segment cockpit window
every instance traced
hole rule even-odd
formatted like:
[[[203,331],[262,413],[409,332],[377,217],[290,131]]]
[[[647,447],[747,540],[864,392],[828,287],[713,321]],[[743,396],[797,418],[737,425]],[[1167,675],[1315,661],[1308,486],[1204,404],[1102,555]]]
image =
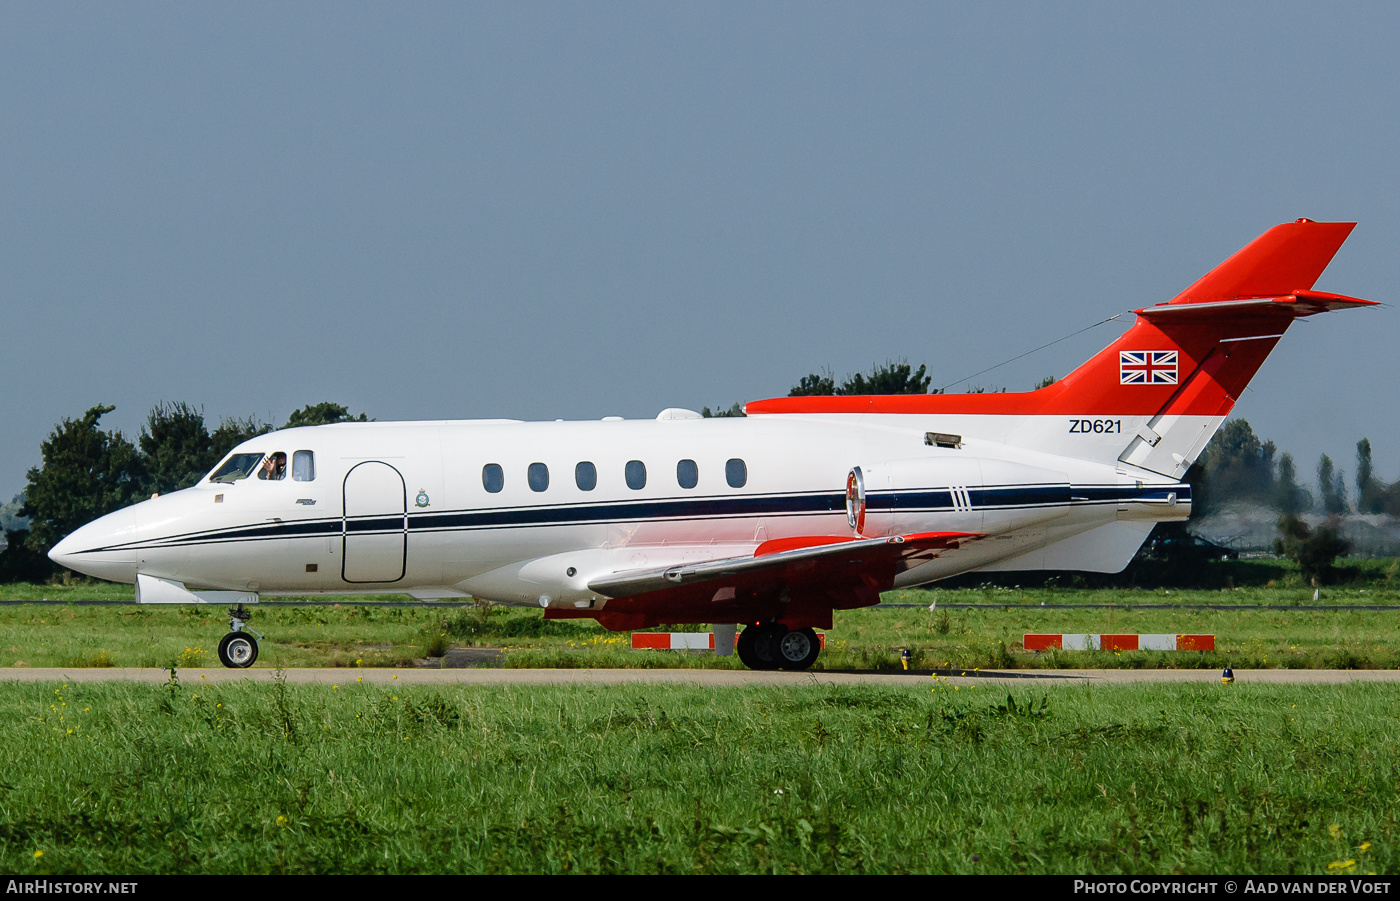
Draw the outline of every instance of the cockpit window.
[[[263,453],[242,453],[235,454],[229,458],[209,477],[209,481],[217,483],[231,483],[248,477],[263,458]]]
[[[276,452],[266,458],[258,472],[258,479],[263,480],[280,480],[286,477],[287,460],[285,452]]]
[[[312,451],[304,450],[298,450],[293,455],[293,481],[312,481],[315,477],[314,455]]]

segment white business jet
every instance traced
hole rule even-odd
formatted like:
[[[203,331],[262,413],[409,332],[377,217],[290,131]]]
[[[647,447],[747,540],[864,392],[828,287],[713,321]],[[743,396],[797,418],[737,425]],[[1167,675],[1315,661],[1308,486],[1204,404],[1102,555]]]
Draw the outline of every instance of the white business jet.
[[[1168,303],[1140,309],[1132,329],[1059,382],[1029,393],[778,398],[747,404],[748,418],[703,419],[689,410],[667,409],[654,420],[566,422],[466,421],[337,424],[272,432],[242,443],[199,484],[104,516],[67,536],[49,555],[66,567],[104,579],[135,584],[139,603],[229,604],[231,630],[219,646],[228,667],[251,666],[259,650],[246,607],[262,596],[395,593],[421,598],[467,598],[542,607],[546,618],[593,618],[611,630],[629,630],[669,623],[713,623],[720,652],[736,649],[752,669],[810,668],[821,650],[816,628],[831,628],[833,611],[877,604],[882,592],[976,570],[1066,570],[1117,572],[1127,565],[1155,523],[1188,518],[1192,489],[1180,481],[1285,330],[1298,317],[1374,303],[1311,289],[1355,224],[1301,220],[1272,228]]]

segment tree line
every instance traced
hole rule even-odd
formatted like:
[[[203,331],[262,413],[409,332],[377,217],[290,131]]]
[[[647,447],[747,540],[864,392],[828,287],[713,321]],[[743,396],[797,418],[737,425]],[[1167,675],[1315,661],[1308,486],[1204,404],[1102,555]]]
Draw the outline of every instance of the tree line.
[[[41,466],[29,469],[24,493],[0,509],[7,546],[0,553],[0,581],[41,581],[55,573],[46,553],[62,538],[87,522],[149,496],[192,486],[240,443],[274,428],[254,417],[224,418],[211,430],[200,409],[181,401],[159,404],[150,411],[134,443],[118,431],[103,431],[99,421],[115,408],[95,405],[77,419],[63,419],[41,445]],[[1302,563],[1315,576],[1326,573],[1335,557],[1348,551],[1335,521],[1311,529],[1300,517],[1315,511],[1333,518],[1351,511],[1400,516],[1400,482],[1386,483],[1375,477],[1371,444],[1365,437],[1358,443],[1354,494],[1349,492],[1345,473],[1324,453],[1317,464],[1317,495],[1301,484],[1292,455],[1259,438],[1245,419],[1226,421],[1185,478],[1193,486],[1193,520],[1233,505],[1250,504],[1271,508],[1279,514],[1277,551]],[[836,396],[938,393],[926,364],[889,361],[838,380],[828,371],[802,376],[787,396]],[[325,401],[295,410],[280,428],[368,420],[365,413],[352,414],[345,406]],[[705,417],[744,416],[740,403],[724,409],[701,408]],[[1000,392],[1006,389],[976,387],[968,393]],[[1055,380],[1045,377],[1035,387],[1044,387]]]
[[[1278,515],[1274,552],[1297,562],[1306,578],[1318,585],[1332,580],[1336,558],[1350,552],[1350,543],[1341,535],[1340,518],[1349,513],[1400,516],[1400,482],[1386,483],[1375,475],[1371,441],[1363,437],[1356,445],[1355,493],[1349,492],[1346,475],[1327,454],[1321,454],[1316,467],[1317,495],[1299,483],[1297,468],[1291,453],[1278,454],[1274,441],[1260,440],[1246,420],[1238,419],[1225,422],[1186,477],[1193,486],[1193,520],[1231,507],[1251,505],[1271,509]],[[1311,512],[1327,518],[1313,527],[1302,518]]]
[[[86,523],[144,498],[192,486],[244,440],[273,430],[274,426],[254,418],[223,418],[211,432],[202,410],[184,402],[160,403],[150,411],[134,443],[119,431],[102,430],[99,421],[116,407],[101,404],[88,409],[79,419],[63,419],[41,445],[41,465],[28,470],[26,486],[16,516],[28,518],[28,528],[5,529],[6,547],[0,554],[0,581],[43,581],[56,570],[46,554],[61,539]],[[280,429],[347,421],[368,421],[365,413],[353,414],[343,405],[325,401],[295,410]]]
[[[1354,496],[1349,494],[1345,473],[1324,453],[1316,466],[1318,495],[1301,484],[1293,455],[1279,452],[1273,440],[1260,440],[1246,419],[1228,420],[1216,434],[1185,478],[1193,487],[1193,519],[1238,503],[1269,507],[1284,515],[1297,516],[1313,512],[1338,516],[1349,512],[1400,515],[1400,482],[1386,483],[1375,477],[1369,438],[1358,441]],[[788,397],[916,394],[943,393],[942,389],[931,389],[932,377],[925,363],[915,368],[906,359],[874,365],[869,372],[856,372],[838,382],[830,370],[805,375],[788,391]],[[737,403],[726,409],[701,408],[703,417],[743,416],[742,406]],[[966,393],[1002,393],[1006,388],[976,386]],[[1034,385],[1035,390],[1055,383],[1055,377],[1045,377]]]
[[[839,383],[830,369],[804,376],[788,391],[788,397],[809,396],[840,396],[942,394],[944,389],[931,389],[932,376],[925,364],[920,364],[916,370],[906,359],[874,365],[869,373],[859,372],[848,375]],[[745,415],[740,404],[736,402],[728,409],[703,407],[701,412],[703,417],[741,417]],[[1003,393],[1006,388],[973,386],[967,393]],[[1055,382],[1054,376],[1042,378],[1036,385],[1037,390]]]
[[[1400,515],[1400,482],[1386,483],[1375,476],[1370,439],[1362,438],[1356,445],[1355,494],[1350,493],[1345,474],[1326,453],[1320,456],[1316,469],[1318,496],[1298,482],[1297,467],[1291,454],[1284,452],[1275,459],[1277,448],[1273,441],[1261,441],[1245,419],[1228,420],[1210,442],[1197,464],[1196,471],[1190,475],[1201,513],[1215,512],[1229,505],[1250,503],[1271,508],[1286,516],[1314,512],[1330,516],[1351,513]]]
[[[1293,455],[1279,452],[1273,440],[1260,440],[1246,419],[1227,420],[1184,478],[1193,488],[1192,522],[1231,506],[1252,505],[1273,509],[1278,515],[1275,552],[1299,563],[1306,578],[1321,583],[1332,577],[1335,558],[1350,551],[1336,518],[1351,512],[1400,516],[1400,482],[1386,483],[1375,477],[1370,439],[1358,441],[1354,496],[1349,494],[1345,473],[1324,453],[1316,467],[1318,494],[1301,484]],[[855,373],[838,382],[829,370],[804,376],[788,391],[788,397],[942,393],[942,389],[930,389],[932,379],[924,363],[915,368],[904,359],[876,365],[867,373]],[[1190,547],[1187,526],[1159,524],[1155,537],[1173,537],[1168,546]],[[701,409],[704,416],[743,416],[742,407],[737,402],[727,410]],[[1301,518],[1308,513],[1321,513],[1329,519],[1319,526],[1310,526]],[[974,387],[968,393],[999,393],[1006,389]],[[1054,376],[1038,380],[1035,390],[1054,383]]]

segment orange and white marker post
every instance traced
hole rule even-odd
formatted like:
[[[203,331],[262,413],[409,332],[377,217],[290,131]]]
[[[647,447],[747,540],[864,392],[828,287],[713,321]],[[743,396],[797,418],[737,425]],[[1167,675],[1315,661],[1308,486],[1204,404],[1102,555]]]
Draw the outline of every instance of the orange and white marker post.
[[[676,650],[716,650],[716,643],[714,633],[666,632],[633,632],[631,636],[631,649]],[[817,633],[820,647],[825,648],[825,633]]]
[[[688,650],[714,650],[714,638],[713,633],[635,632],[631,635],[631,649]]]
[[[1195,634],[1110,634],[1076,633],[1038,634],[1026,633],[1022,644],[1026,650],[1040,651],[1053,649],[1074,650],[1109,650],[1120,651],[1143,650],[1172,651],[1213,651],[1215,647],[1215,636]]]

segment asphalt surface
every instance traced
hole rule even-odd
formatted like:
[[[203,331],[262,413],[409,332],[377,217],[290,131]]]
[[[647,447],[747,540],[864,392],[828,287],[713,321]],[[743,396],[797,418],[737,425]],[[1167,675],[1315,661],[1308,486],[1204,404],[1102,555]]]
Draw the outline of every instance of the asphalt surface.
[[[280,671],[289,684],[349,685],[354,683],[456,685],[690,685],[714,687],[752,685],[854,685],[927,686],[934,676],[955,685],[1086,686],[1098,685],[1183,683],[1220,684],[1221,672],[1214,670],[1055,670],[918,672],[889,674],[821,671],[802,673],[691,669],[507,669],[482,667],[457,669],[423,667],[411,669],[314,668],[281,670],[255,668],[246,670],[212,669],[180,669],[178,675],[181,684],[252,682],[271,682]],[[129,682],[152,684],[168,682],[169,670],[153,668],[0,668],[0,682],[65,682],[72,683]],[[1400,683],[1400,670],[1235,670],[1237,684],[1343,684],[1351,682]]]

